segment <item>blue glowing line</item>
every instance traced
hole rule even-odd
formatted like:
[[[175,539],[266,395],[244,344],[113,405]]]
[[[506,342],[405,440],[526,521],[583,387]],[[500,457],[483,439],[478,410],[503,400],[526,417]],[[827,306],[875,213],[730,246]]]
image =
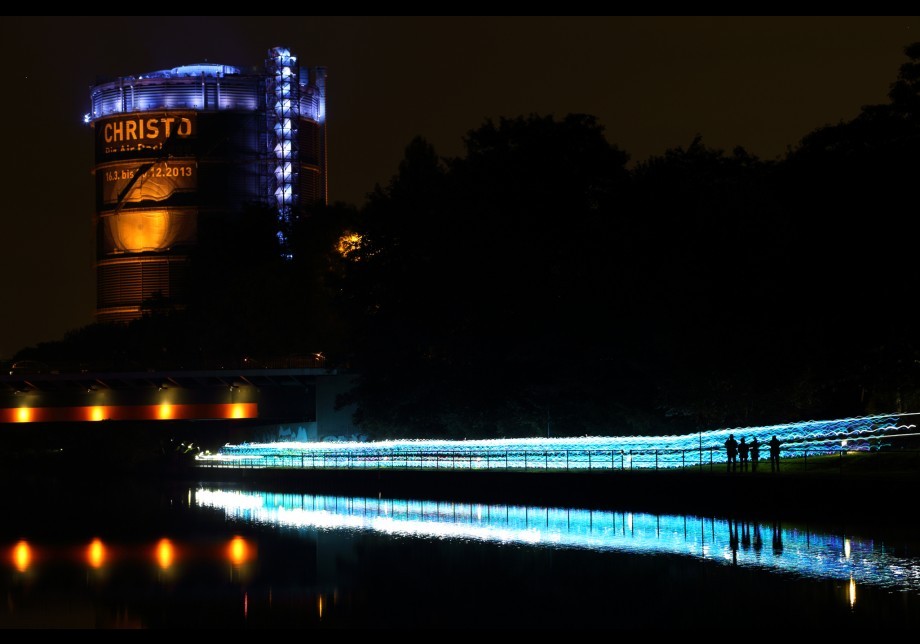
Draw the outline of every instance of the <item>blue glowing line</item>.
[[[366,531],[420,537],[447,538],[548,547],[649,554],[677,554],[722,564],[745,566],[810,578],[847,580],[892,589],[920,592],[920,558],[897,555],[872,540],[802,530],[764,522],[742,522],[687,515],[659,515],[562,508],[472,504],[366,497],[347,497],[232,491],[202,488],[194,493],[197,506],[221,509],[229,519],[265,525],[306,529]]]
[[[918,414],[868,416],[826,421],[812,421],[755,427],[722,429],[677,436],[644,436],[500,439],[459,441],[437,440],[398,440],[346,443],[300,442],[247,443],[225,446],[216,454],[204,454],[197,457],[202,464],[229,466],[244,464],[248,467],[321,467],[469,469],[607,469],[673,468],[726,462],[724,443],[730,434],[751,441],[756,438],[760,445],[760,467],[769,467],[768,441],[775,435],[782,444],[780,457],[800,456],[806,448],[810,455],[848,451],[863,451],[886,444],[885,440],[911,435],[916,426],[908,421]],[[283,193],[278,195],[279,202],[287,197]]]

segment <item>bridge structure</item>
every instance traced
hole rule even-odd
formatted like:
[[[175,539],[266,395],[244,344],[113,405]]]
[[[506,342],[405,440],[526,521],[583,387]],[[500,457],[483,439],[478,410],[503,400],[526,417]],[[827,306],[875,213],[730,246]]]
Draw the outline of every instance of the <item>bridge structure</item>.
[[[337,369],[315,368],[243,368],[239,369],[121,371],[99,372],[83,370],[72,372],[10,370],[0,375],[0,427],[36,428],[97,426],[118,429],[137,428],[196,427],[198,435],[213,435],[213,443],[222,444],[227,440],[291,440],[320,441],[329,435],[340,439],[354,435],[349,409],[335,409],[335,397],[350,388],[353,376]]]

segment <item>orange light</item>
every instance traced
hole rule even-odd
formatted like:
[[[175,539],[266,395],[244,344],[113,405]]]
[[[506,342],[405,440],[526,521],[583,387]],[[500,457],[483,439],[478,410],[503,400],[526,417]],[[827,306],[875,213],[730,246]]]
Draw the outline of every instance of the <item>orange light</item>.
[[[161,403],[158,408],[158,419],[168,419],[172,418],[173,414],[173,409],[171,405],[167,403]]]
[[[232,405],[231,410],[231,418],[237,419],[238,418],[245,418],[245,409],[243,404],[236,403]]]
[[[31,562],[32,556],[31,549],[27,542],[23,540],[17,543],[13,550],[13,561],[16,568],[19,572],[25,572],[28,568]]]
[[[16,420],[18,422],[30,422],[32,419],[32,409],[27,407],[21,407],[17,409]]]
[[[355,233],[346,233],[340,237],[337,243],[337,250],[342,257],[346,257],[350,254],[361,248],[363,239],[362,235]]]
[[[230,541],[228,549],[228,556],[232,564],[236,565],[240,565],[246,562],[249,557],[249,547],[247,543],[242,537],[236,536]]]
[[[175,553],[173,545],[170,540],[163,538],[158,543],[156,549],[156,558],[159,565],[164,570],[169,568],[173,563],[175,557]]]
[[[87,560],[90,566],[98,569],[103,565],[106,555],[105,548],[100,539],[96,538],[89,545],[87,549]]]
[[[95,421],[102,421],[104,418],[104,413],[103,408],[99,406],[91,407],[90,414],[90,420]]]
[[[143,210],[139,211],[123,211],[111,218],[107,218],[107,224],[118,249],[129,252],[155,251],[165,249],[174,240],[179,229],[175,224],[175,215],[171,216],[169,212],[161,210]],[[147,182],[149,193],[151,187],[161,189],[167,185],[162,182]],[[166,195],[158,194],[152,198],[161,199]]]

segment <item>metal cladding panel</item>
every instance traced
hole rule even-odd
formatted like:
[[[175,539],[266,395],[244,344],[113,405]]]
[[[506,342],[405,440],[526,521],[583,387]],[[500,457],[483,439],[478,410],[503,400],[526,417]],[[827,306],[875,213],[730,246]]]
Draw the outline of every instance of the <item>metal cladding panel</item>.
[[[300,164],[299,173],[299,191],[300,203],[304,206],[326,202],[325,151],[324,128],[322,124],[307,120],[302,120],[299,129]]]
[[[260,106],[264,90],[262,75],[231,75],[222,76],[190,75],[171,77],[126,77],[113,82],[96,86],[91,93],[92,110],[91,117],[96,119],[122,112],[187,109],[194,110],[257,110]]]
[[[257,79],[247,78],[245,82],[223,83],[219,89],[219,110],[245,110],[254,111],[260,108],[264,91],[263,79],[260,75]]]
[[[202,210],[236,212],[250,203],[265,201],[261,183],[265,162],[264,150],[261,142],[264,129],[264,115],[256,112],[234,112],[201,113],[198,144],[200,152],[199,177],[199,206]]]
[[[299,139],[300,161],[305,164],[320,165],[320,137],[322,133],[321,126],[313,121],[301,120],[299,128]]]
[[[140,307],[144,301],[158,294],[165,298],[181,300],[185,294],[183,285],[184,281],[185,257],[178,256],[162,257],[126,258],[101,262],[97,267],[97,310]]]
[[[238,164],[217,161],[201,164],[199,178],[199,210],[209,212],[220,211],[229,213],[238,212],[250,204],[265,202],[261,189],[259,164]]]
[[[92,116],[99,117],[116,113],[123,112],[124,108],[122,100],[123,93],[121,87],[116,85],[109,85],[102,88],[95,90],[92,95]]]
[[[301,203],[306,206],[325,202],[324,185],[322,180],[322,176],[318,168],[302,166],[300,171],[299,180],[299,187],[301,198]]]
[[[199,157],[204,159],[221,158],[240,163],[254,162],[266,154],[259,140],[265,128],[264,114],[257,112],[226,111],[198,113],[198,135],[196,149]]]

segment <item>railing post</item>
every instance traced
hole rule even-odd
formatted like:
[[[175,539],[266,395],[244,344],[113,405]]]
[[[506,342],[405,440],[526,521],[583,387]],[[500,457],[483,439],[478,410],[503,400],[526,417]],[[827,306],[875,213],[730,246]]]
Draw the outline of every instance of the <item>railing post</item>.
[[[569,450],[565,450],[566,462],[566,470],[570,469],[569,468]]]
[[[548,470],[548,454],[546,450],[544,452],[545,467],[544,469]]]
[[[658,449],[655,449],[655,469],[657,472],[658,468]]]
[[[590,450],[588,450],[588,460],[589,470],[593,469],[592,468],[592,455]]]
[[[682,449],[682,468],[684,468],[686,467],[685,458],[685,449]]]
[[[631,459],[630,469],[632,470],[633,468],[633,460],[632,456],[633,454],[633,450],[631,450],[629,451]]]

